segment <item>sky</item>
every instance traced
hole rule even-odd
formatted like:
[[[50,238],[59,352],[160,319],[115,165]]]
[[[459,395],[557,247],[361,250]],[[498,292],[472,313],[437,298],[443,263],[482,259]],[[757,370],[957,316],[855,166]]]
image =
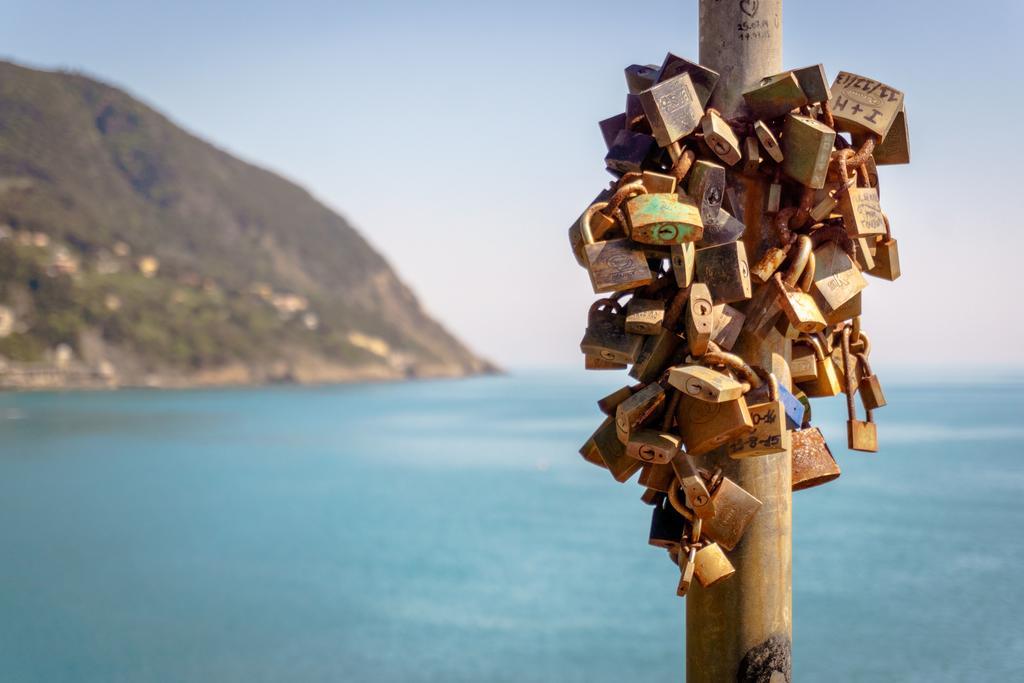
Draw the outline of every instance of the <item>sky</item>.
[[[289,177],[348,219],[392,264],[428,310],[478,352],[506,367],[582,366],[578,345],[593,294],[586,273],[575,264],[566,241],[566,230],[608,180],[597,121],[623,111],[626,90],[622,69],[632,63],[659,63],[667,51],[698,60],[697,0],[651,1],[630,6],[621,2],[339,2],[296,0],[287,3],[111,0],[1,1],[0,56],[29,66],[78,70],[127,89],[190,131],[251,162]],[[1022,366],[1021,205],[1024,138],[1011,117],[1024,111],[1020,72],[1024,64],[1024,3],[979,0],[968,4],[863,0],[851,3],[784,3],[784,67],[791,68],[822,62],[830,79],[841,69],[875,78],[905,91],[913,163],[881,168],[881,199],[899,243],[903,277],[894,283],[870,278],[864,297],[864,328],[872,333],[874,365],[913,367],[985,363]]]

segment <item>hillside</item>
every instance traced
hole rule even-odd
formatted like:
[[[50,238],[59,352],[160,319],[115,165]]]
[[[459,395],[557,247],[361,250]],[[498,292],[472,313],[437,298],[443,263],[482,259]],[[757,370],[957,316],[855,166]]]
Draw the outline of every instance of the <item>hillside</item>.
[[[276,381],[339,381],[370,378],[461,375],[491,370],[427,314],[382,257],[345,220],[316,201],[305,190],[272,173],[239,160],[179,128],[160,113],[115,88],[77,74],[44,72],[0,61],[0,381],[26,373],[49,377],[50,369],[115,384],[207,384]]]

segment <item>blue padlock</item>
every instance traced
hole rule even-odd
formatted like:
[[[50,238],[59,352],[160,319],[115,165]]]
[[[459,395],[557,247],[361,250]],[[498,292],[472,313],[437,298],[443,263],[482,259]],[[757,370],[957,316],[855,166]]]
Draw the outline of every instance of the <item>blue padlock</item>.
[[[780,383],[778,387],[778,397],[784,406],[787,422],[788,429],[800,429],[802,426],[805,408],[798,398]]]

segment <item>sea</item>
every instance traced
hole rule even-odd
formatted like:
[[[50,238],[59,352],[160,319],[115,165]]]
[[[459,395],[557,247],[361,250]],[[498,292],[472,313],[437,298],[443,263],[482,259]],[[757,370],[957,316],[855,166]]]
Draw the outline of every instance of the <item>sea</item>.
[[[684,601],[675,595],[678,572],[664,552],[646,544],[651,515],[635,482],[620,484],[576,453],[601,419],[594,400],[625,382],[620,374],[534,371],[478,379],[321,387],[279,387],[226,390],[0,394],[0,683],[102,682],[553,681],[683,681],[684,671]],[[1024,382],[944,383],[887,382],[888,406],[876,412],[881,452],[859,454],[845,449],[844,400],[815,400],[814,413],[843,470],[836,482],[794,495],[794,681],[1024,681]]]

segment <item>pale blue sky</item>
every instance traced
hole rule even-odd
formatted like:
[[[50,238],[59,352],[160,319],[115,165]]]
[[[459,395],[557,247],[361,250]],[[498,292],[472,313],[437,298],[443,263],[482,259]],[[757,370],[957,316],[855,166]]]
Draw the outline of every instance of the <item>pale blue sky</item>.
[[[578,346],[591,293],[586,274],[575,265],[564,238],[568,225],[607,182],[597,121],[622,110],[626,90],[621,69],[631,63],[660,62],[666,50],[697,59],[697,0],[625,4],[621,2],[412,3],[298,2],[35,2],[1,2],[0,55],[31,66],[73,68],[125,87],[187,128],[227,150],[296,180],[349,219],[392,262],[430,310],[479,351],[508,366],[581,363]],[[823,62],[830,78],[843,69],[880,79],[906,92],[914,163],[882,169],[882,199],[900,243],[904,277],[894,284],[872,279],[865,300],[865,327],[873,332],[877,363],[940,363],[964,357],[978,331],[985,360],[1016,363],[1023,327],[1020,300],[1022,133],[1009,117],[1024,112],[1019,78],[1024,61],[1024,9],[1009,0],[955,4],[863,0],[840,3],[786,2],[784,9],[784,63],[788,68]]]

